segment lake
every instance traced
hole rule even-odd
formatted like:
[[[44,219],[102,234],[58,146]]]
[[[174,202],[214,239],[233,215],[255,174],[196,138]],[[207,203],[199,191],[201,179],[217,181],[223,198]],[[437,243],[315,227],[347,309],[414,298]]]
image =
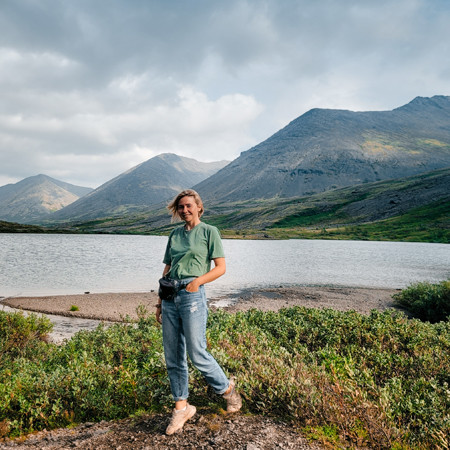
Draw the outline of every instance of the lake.
[[[443,244],[354,241],[307,240],[225,240],[223,240],[227,262],[227,273],[208,287],[209,296],[233,293],[244,288],[298,285],[321,285],[363,287],[402,288],[416,281],[438,282],[450,278],[450,245]],[[60,294],[76,294],[86,292],[142,292],[156,289],[163,267],[162,258],[168,237],[120,235],[0,234],[0,297],[17,296],[38,296]]]

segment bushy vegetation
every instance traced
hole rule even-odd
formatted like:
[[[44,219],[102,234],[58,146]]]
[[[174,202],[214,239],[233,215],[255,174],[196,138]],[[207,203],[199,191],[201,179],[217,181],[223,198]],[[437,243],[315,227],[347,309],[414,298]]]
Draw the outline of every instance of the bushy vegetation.
[[[49,320],[43,316],[39,316],[32,314],[25,318],[23,314],[10,314],[0,311],[0,369],[2,369],[19,358],[39,357],[41,354],[45,354],[47,349],[47,337],[53,326]]]
[[[219,312],[209,315],[208,342],[210,350],[228,373],[237,375],[239,388],[244,398],[244,411],[282,418],[315,438],[325,439],[333,445],[366,446],[373,448],[444,448],[450,431],[449,402],[450,322],[433,324],[408,319],[400,312],[372,312],[370,316],[331,310],[318,310],[295,307],[275,313],[255,310],[233,314]],[[54,346],[41,339],[48,326],[45,320],[0,312],[2,343],[15,341],[21,350],[6,346],[0,363],[0,430],[5,435],[14,435],[33,430],[68,425],[72,423],[123,417],[141,410],[152,412],[170,408],[172,403],[163,355],[160,329],[152,317],[141,316],[136,326],[117,324],[107,328],[101,325],[93,332],[80,332],[64,345]],[[191,402],[199,406],[224,406],[222,399],[213,395],[197,371],[191,370]],[[29,323],[29,329],[39,329],[34,344],[28,339],[29,334],[10,331]]]
[[[450,281],[444,281],[437,284],[425,282],[416,283],[403,290],[399,293],[393,296],[396,304],[408,310],[413,316],[422,320],[434,323],[450,319]]]
[[[41,227],[30,225],[26,225],[10,222],[0,221],[0,233],[42,233],[47,231]]]

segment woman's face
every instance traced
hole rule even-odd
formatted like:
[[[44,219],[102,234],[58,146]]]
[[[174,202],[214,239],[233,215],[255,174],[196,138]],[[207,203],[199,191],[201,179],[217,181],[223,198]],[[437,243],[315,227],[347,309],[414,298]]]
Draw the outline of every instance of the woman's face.
[[[184,196],[179,200],[177,208],[178,213],[182,220],[186,222],[190,222],[195,221],[199,219],[199,208],[196,202],[194,197],[190,196]]]

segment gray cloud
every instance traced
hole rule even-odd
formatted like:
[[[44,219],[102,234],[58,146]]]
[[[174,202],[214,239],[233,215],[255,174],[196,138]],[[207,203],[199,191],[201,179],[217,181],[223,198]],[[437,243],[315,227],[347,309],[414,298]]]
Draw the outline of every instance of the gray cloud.
[[[322,0],[210,1],[78,0],[72,3],[52,0],[3,0],[0,14],[0,186],[40,172],[71,182],[95,187],[138,163],[163,152],[174,152],[206,161],[234,158],[310,108],[323,107],[362,110],[391,109],[407,102],[418,95],[448,94],[450,3],[436,0]]]

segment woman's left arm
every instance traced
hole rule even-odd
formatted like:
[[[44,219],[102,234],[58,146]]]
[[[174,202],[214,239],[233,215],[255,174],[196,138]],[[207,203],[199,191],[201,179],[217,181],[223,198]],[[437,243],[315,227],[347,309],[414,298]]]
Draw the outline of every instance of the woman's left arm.
[[[219,258],[215,258],[212,260],[214,263],[214,267],[208,272],[203,275],[198,277],[192,281],[185,287],[188,292],[197,292],[200,285],[206,284],[215,280],[221,276],[226,273],[226,264],[224,256]]]

